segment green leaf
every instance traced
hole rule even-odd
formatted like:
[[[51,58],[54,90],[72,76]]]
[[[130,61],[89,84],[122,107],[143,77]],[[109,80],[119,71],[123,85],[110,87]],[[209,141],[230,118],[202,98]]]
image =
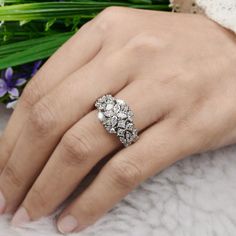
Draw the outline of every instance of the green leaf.
[[[56,22],[56,18],[54,18],[50,20],[46,23],[45,27],[45,31],[48,31],[52,25]]]
[[[66,37],[68,36],[69,38],[73,33],[74,32],[71,32],[67,33],[61,33],[55,34],[51,36],[47,36],[34,39],[27,40],[25,41],[17,42],[1,46],[0,49],[0,58],[7,56],[10,54],[26,50],[27,48],[31,48],[33,46],[42,44],[56,40],[57,38]]]
[[[48,36],[36,39],[33,39],[16,43],[14,43],[0,47],[0,69],[2,69],[6,68],[10,66],[15,66],[31,62],[38,60],[47,58],[53,54],[59,47],[73,35],[73,32],[68,32],[70,33],[66,33],[56,34],[52,36]]]
[[[89,15],[93,16],[101,11],[105,8],[111,6],[122,6],[138,8],[146,9],[159,10],[169,10],[168,5],[164,5],[162,4],[158,5],[146,4],[134,4],[122,2],[107,2],[85,1],[81,1],[77,2],[75,1],[73,2],[47,2],[37,3],[19,4],[1,7],[0,8],[0,20],[9,21],[24,21],[45,19],[60,18],[70,18],[75,16],[86,17]]]
[[[30,22],[32,20],[21,20],[19,25],[22,26]]]

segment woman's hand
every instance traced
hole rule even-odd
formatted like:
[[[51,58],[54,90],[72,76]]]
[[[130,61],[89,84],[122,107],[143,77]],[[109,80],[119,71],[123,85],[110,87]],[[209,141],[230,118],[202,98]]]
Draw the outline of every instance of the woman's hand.
[[[58,227],[61,232],[79,231],[92,224],[141,182],[180,159],[188,155],[218,148],[236,142],[236,40],[234,35],[203,16],[167,13],[111,7],[107,9],[86,25],[52,56],[32,80],[25,90],[9,123],[1,140],[0,153],[1,172],[0,181],[0,208],[2,213],[15,211],[20,203],[20,207],[13,219],[13,224],[18,225],[50,213],[72,193],[81,181],[96,164],[107,155],[116,152],[103,168],[90,186],[70,205],[64,210],[58,221]],[[140,139],[134,144],[127,148],[119,150],[121,144],[115,135],[108,134],[98,119],[94,106],[96,99],[105,94],[111,94],[126,101],[135,114],[134,121],[140,133]]]

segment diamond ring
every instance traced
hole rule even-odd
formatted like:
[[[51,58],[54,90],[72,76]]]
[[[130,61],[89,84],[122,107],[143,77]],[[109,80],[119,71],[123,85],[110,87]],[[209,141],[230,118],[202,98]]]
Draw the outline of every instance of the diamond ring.
[[[104,95],[96,101],[95,106],[97,108],[98,112],[98,118],[101,122],[107,131],[112,134],[116,134],[119,139],[124,146],[127,147],[138,140],[138,132],[134,125],[133,118],[134,114],[133,113],[130,109],[129,107],[123,100],[117,99],[111,95]]]

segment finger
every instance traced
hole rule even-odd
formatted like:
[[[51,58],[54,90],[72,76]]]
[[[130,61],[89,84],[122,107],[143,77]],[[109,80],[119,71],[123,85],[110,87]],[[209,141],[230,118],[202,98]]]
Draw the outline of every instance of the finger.
[[[11,153],[14,147],[30,111],[33,105],[41,99],[46,94],[70,74],[90,61],[99,51],[102,46],[103,34],[96,27],[92,26],[92,22],[91,22],[83,27],[69,40],[49,59],[28,84],[17,105],[17,107],[12,116],[8,124],[4,133],[4,138],[1,139],[0,146],[0,170],[3,168]]]
[[[26,125],[12,153],[11,157],[5,167],[0,177],[0,188],[6,200],[6,212],[14,210],[20,202],[40,172],[50,156],[55,147],[65,132],[76,122],[80,119],[92,109],[94,101],[100,96],[109,92],[115,93],[121,89],[126,83],[128,77],[127,70],[124,70],[123,60],[120,60],[119,55],[115,55],[113,59],[109,57],[109,62],[106,62],[102,53],[93,60],[82,68],[71,75],[49,94],[41,99],[33,108]],[[32,143],[35,145],[28,145]]]
[[[22,215],[20,212],[27,210],[29,217],[26,218],[33,220],[50,213],[63,201],[68,197],[80,182],[96,164],[103,158],[121,146],[121,145],[116,135],[109,135],[97,118],[97,111],[92,111],[72,127],[64,136],[37,180],[27,195],[22,205],[24,209],[20,208],[19,212],[15,216],[13,222],[23,222],[17,218]],[[133,112],[138,115],[135,118],[135,125],[140,131],[144,129],[167,113],[170,107],[167,91],[164,95],[160,86],[153,86],[153,84],[142,81],[138,81],[129,85],[116,95],[125,100],[131,107]],[[155,99],[150,91],[154,92],[152,88],[155,88]],[[142,98],[139,96],[141,87],[143,92]],[[143,113],[150,114],[144,117]]]
[[[91,185],[63,212],[58,221],[58,229],[63,233],[67,233],[73,231],[79,231],[94,223],[97,220],[109,210],[119,201],[141,182],[170,165],[182,157],[188,154],[190,149],[187,144],[183,133],[173,129],[173,127],[168,119],[167,119],[150,128],[142,134],[139,141],[128,148],[121,151],[112,158],[105,166]]]

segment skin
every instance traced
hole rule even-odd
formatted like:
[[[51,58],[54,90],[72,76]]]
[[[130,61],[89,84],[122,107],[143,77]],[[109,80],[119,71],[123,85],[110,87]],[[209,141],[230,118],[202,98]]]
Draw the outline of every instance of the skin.
[[[175,162],[189,155],[219,148],[236,142],[236,111],[235,107],[236,93],[236,40],[235,35],[203,16],[184,14],[165,13],[112,7],[105,10],[93,20],[87,24],[53,55],[34,77],[26,88],[8,125],[0,141],[0,165],[1,169],[0,184],[0,213],[14,212],[18,209],[12,222],[16,226],[34,220],[51,213],[72,193],[82,180],[97,163],[109,154],[113,155],[86,190],[64,209],[57,222],[60,232],[80,231],[96,221],[139,184]],[[108,134],[97,118],[97,112],[94,107],[95,100],[105,94],[111,94],[118,98],[125,100],[135,114],[134,122],[140,133],[139,141],[127,148],[123,148],[115,135]]]

